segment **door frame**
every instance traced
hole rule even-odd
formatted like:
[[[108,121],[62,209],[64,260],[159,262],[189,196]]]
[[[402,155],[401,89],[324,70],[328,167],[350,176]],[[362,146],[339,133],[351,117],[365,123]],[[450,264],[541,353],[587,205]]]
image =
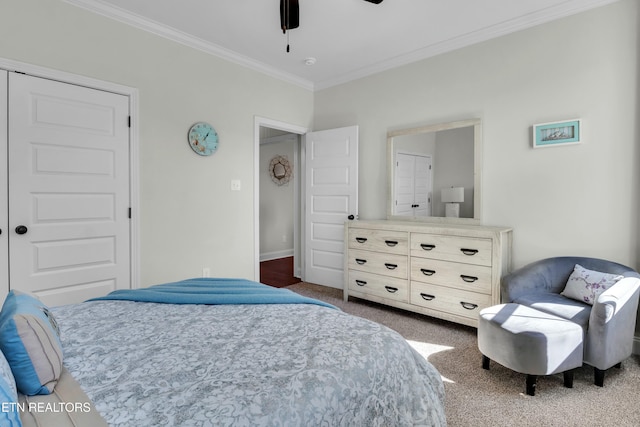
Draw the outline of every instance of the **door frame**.
[[[6,165],[5,173],[0,174],[0,212],[4,213],[4,217],[0,216],[0,283],[4,283],[3,288],[0,288],[0,304],[3,304],[9,289],[9,235],[8,228],[9,224],[8,209],[8,72],[0,68],[0,81],[5,78],[5,84],[0,85],[0,99],[6,102],[0,102],[0,117],[5,117],[5,120],[0,120],[0,148],[0,164]]]
[[[301,126],[254,115],[254,226],[254,280],[259,282],[260,278],[260,168],[260,127],[266,127],[300,135],[300,154],[301,162],[297,171],[293,171],[301,176],[300,189],[300,197],[294,201],[294,212],[297,211],[293,218],[301,218],[303,214],[303,203],[300,203],[300,198],[304,196],[304,192],[303,171],[305,170],[304,161],[305,148],[304,141],[304,135],[308,132],[308,128]],[[304,231],[301,226],[300,235],[294,238],[294,253],[300,253],[301,261],[301,276],[304,276],[304,255],[303,251],[296,248],[297,242],[304,242]]]
[[[140,288],[140,205],[139,182],[139,96],[138,89],[131,87],[104,81],[67,72],[51,69],[0,57],[0,68],[10,72],[24,73],[28,75],[90,88],[127,96],[129,101],[130,122],[129,133],[129,185],[131,214],[130,225],[130,278],[131,288]]]

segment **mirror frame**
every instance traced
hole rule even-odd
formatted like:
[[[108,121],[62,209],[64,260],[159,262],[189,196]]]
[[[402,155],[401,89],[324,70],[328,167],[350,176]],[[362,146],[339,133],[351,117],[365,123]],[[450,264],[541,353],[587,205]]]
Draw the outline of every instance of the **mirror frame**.
[[[413,128],[388,131],[387,136],[387,219],[392,220],[414,221],[436,223],[473,224],[477,225],[481,223],[482,203],[482,132],[480,119],[463,120],[436,124]],[[393,158],[394,138],[401,136],[405,136],[422,134],[461,128],[474,127],[474,218],[428,217],[420,217],[393,215],[393,190],[395,187],[394,177]]]

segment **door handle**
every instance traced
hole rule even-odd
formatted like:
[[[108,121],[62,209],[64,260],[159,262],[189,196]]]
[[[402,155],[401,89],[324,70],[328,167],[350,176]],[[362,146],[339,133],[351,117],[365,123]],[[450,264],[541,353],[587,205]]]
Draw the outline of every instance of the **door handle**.
[[[23,225],[20,225],[15,228],[15,232],[20,235],[27,233],[28,229],[27,227]]]
[[[348,218],[348,220],[354,220],[355,218],[355,216],[353,215],[349,215]]]

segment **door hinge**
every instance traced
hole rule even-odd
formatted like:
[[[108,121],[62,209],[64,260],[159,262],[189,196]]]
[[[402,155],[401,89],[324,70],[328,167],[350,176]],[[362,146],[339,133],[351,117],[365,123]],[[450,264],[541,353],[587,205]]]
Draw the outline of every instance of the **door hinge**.
[[[132,210],[130,206],[128,209],[128,218],[131,219],[132,217]]]
[[[128,127],[131,128],[131,116],[128,116]]]

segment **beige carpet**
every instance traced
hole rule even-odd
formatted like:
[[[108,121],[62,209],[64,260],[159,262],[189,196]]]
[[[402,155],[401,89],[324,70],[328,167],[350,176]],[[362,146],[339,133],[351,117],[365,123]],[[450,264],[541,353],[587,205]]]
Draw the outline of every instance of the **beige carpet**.
[[[334,304],[348,313],[375,321],[397,331],[430,361],[442,374],[446,393],[446,413],[449,426],[640,426],[640,356],[634,355],[623,363],[621,369],[611,369],[606,372],[604,388],[593,385],[593,369],[587,366],[576,370],[573,389],[568,389],[563,386],[562,374],[538,378],[536,396],[524,395],[525,376],[511,371],[492,362],[490,371],[481,369],[481,355],[477,348],[476,329],[352,298],[347,303],[343,302],[341,290],[305,283],[288,286],[290,290]]]

